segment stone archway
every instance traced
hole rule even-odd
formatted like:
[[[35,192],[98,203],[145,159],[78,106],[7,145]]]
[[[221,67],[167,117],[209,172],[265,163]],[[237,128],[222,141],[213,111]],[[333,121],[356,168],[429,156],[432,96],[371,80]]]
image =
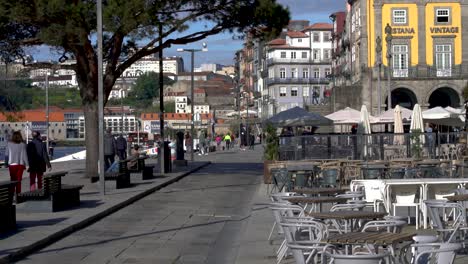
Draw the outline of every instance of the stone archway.
[[[414,105],[418,103],[417,98],[417,97],[414,92],[407,88],[400,87],[400,88],[393,89],[391,94],[392,100],[392,108],[395,108],[396,104],[409,109],[413,109]],[[385,104],[388,105],[387,98],[385,98]],[[388,106],[386,108],[388,111]]]
[[[460,107],[460,96],[456,90],[450,87],[442,87],[433,91],[430,95],[428,99],[429,108],[433,108],[438,106],[445,107],[450,106],[456,108]]]

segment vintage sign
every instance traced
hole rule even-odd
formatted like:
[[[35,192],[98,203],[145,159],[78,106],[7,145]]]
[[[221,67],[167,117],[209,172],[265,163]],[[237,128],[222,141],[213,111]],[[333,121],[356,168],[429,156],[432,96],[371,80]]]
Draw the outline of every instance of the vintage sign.
[[[415,34],[415,32],[414,28],[392,28],[392,34]]]
[[[442,34],[446,33],[453,34],[459,33],[459,28],[457,27],[431,27],[430,30],[431,33],[438,34]]]

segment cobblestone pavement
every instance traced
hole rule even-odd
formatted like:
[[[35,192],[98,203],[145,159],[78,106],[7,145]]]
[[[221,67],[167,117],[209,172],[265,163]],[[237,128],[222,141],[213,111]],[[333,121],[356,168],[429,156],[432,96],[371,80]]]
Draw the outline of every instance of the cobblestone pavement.
[[[256,151],[230,151],[211,153],[206,156],[197,156],[197,161],[211,160],[213,164],[113,214],[98,222],[59,241],[24,259],[19,263],[235,263],[239,253],[240,241],[251,213],[252,199],[261,183],[263,165],[261,161],[263,148],[257,147]]]

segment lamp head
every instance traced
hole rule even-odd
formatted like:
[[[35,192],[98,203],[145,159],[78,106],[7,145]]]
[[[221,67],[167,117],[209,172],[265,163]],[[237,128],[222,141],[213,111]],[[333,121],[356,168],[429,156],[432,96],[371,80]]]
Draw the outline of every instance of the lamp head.
[[[183,52],[185,50],[183,48],[179,48],[178,47],[177,52]]]
[[[204,42],[203,41],[202,46],[203,48],[207,48],[207,44]]]

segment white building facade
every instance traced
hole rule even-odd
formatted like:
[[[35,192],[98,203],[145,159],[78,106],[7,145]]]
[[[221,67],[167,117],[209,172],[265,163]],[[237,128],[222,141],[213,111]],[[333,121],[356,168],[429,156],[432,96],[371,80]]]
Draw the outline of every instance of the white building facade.
[[[332,25],[325,23],[317,23],[310,26],[306,27],[301,31],[287,31],[284,39],[276,39],[269,42],[266,46],[266,61],[264,66],[267,71],[267,77],[265,81],[262,93],[262,97],[267,103],[267,108],[268,116],[284,111],[297,106],[305,108],[306,105],[321,105],[328,104],[331,97],[331,92],[329,86],[329,77],[331,74],[331,51],[332,45],[331,41]]]
[[[159,59],[152,56],[148,56],[139,60],[133,64],[123,72],[122,77],[135,77],[148,72],[159,72]],[[184,66],[182,57],[165,57],[163,60],[163,73],[171,73],[177,75],[181,72],[183,72]]]

